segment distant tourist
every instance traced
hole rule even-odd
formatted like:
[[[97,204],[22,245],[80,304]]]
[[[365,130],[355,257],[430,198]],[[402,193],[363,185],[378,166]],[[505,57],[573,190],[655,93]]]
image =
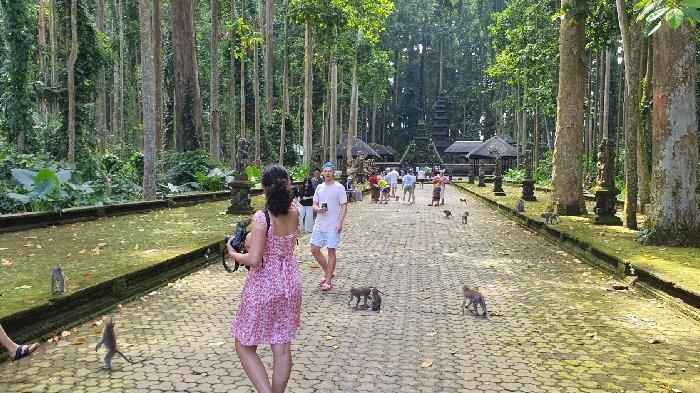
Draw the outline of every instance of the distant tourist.
[[[421,168],[419,168],[417,172],[417,181],[420,185],[422,190],[426,178],[426,174],[424,170]]]
[[[415,203],[415,191],[416,177],[411,173],[413,172],[409,172],[403,176],[402,180],[403,190],[402,201],[406,201],[406,197],[408,194],[408,204],[410,205]]]
[[[282,392],[286,389],[292,365],[290,345],[300,324],[302,289],[299,265],[294,253],[298,231],[298,213],[292,203],[291,184],[287,171],[282,166],[273,165],[266,168],[261,179],[266,198],[266,210],[254,213],[252,231],[246,241],[247,253],[237,253],[229,244],[227,248],[230,257],[236,262],[249,268],[239,307],[232,325],[232,332],[235,339],[235,347],[244,370],[258,392]],[[271,382],[257,351],[257,346],[270,343],[273,358],[274,370]]]
[[[446,196],[445,196],[447,185],[448,183],[449,185],[449,177],[447,177],[443,171],[440,175],[441,185],[441,197],[440,204],[443,205],[445,204],[445,200]]]
[[[439,206],[441,200],[442,192],[442,180],[440,174],[436,171],[434,171],[432,179],[433,190],[432,191],[432,203],[428,206]]]
[[[390,193],[390,185],[388,181],[386,180],[386,176],[380,178],[378,183],[380,191],[380,199],[379,204],[383,203],[387,205],[389,197]]]
[[[399,175],[398,171],[394,168],[392,168],[390,172],[387,175],[387,179],[389,183],[391,192],[391,196],[392,198],[396,197],[396,192],[398,184]]]
[[[379,178],[378,174],[374,171],[369,178],[368,180],[370,187],[371,197],[371,201],[375,203],[379,202],[380,197]]]
[[[336,259],[336,251],[339,245],[347,210],[347,194],[344,186],[334,180],[335,166],[328,161],[324,166],[323,171],[324,182],[317,187],[313,200],[313,204],[317,217],[311,237],[311,251],[314,257],[323,270],[324,274],[320,281],[321,290],[326,291],[333,289],[332,279],[335,275]],[[327,247],[328,257],[324,256],[320,250]]]
[[[39,348],[39,344],[23,345],[19,345],[14,342],[6,333],[0,324],[0,345],[6,348],[10,355],[10,358],[14,361],[16,361],[28,356],[29,356],[33,353]]]
[[[311,177],[306,177],[299,196],[300,212],[300,216],[299,218],[301,231],[305,233],[311,233],[313,229],[314,223],[313,198],[315,191],[314,183]]]

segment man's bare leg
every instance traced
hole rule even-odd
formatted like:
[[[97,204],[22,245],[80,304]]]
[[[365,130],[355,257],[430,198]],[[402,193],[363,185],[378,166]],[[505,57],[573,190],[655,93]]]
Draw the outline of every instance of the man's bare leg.
[[[1,345],[7,349],[11,356],[14,356],[17,350],[18,345],[13,341],[11,340],[4,330],[1,324],[0,327],[0,345]]]
[[[328,248],[327,270],[326,271],[326,283],[330,285],[331,285],[331,281],[335,271],[336,263],[336,249],[330,248]]]
[[[312,254],[319,265],[322,269],[325,277],[328,277],[328,262],[326,258],[322,252],[321,253],[321,248],[313,245],[312,244],[311,249]],[[330,254],[330,249],[329,251],[329,256]]]

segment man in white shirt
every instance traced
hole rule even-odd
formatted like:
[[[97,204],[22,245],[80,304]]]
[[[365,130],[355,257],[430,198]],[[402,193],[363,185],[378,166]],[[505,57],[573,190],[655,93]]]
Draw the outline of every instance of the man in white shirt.
[[[340,242],[340,237],[347,211],[347,194],[344,186],[334,180],[334,165],[329,162],[324,164],[323,171],[324,182],[317,187],[313,199],[313,207],[317,215],[310,241],[312,254],[323,270],[324,274],[320,281],[321,290],[326,291],[332,289],[332,279],[335,274],[336,258],[336,251]],[[320,250],[326,246],[329,255],[325,257]]]
[[[419,169],[417,172],[417,180],[421,187],[421,189],[423,189],[423,185],[425,181],[425,172],[423,169]]]
[[[411,171],[404,175],[402,179],[403,191],[402,201],[405,201],[406,195],[408,195],[408,204],[415,204],[415,188],[416,178]]]
[[[399,174],[394,167],[390,171],[387,175],[386,179],[389,183],[390,187],[390,196],[393,198],[397,197],[396,196],[396,191],[398,183]]]

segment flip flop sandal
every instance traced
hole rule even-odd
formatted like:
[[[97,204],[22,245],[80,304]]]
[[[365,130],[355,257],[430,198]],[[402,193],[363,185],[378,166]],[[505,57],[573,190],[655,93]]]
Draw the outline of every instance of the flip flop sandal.
[[[326,279],[324,274],[323,277],[322,275],[319,281],[319,285],[321,285],[326,282]],[[332,278],[334,278],[336,275],[334,272],[331,277]]]
[[[11,360],[16,361],[29,356],[38,349],[39,345],[38,344],[35,344],[31,345],[19,345],[16,350],[14,358]]]
[[[321,291],[329,291],[333,289],[333,288],[332,284],[328,284],[324,282],[321,286]]]

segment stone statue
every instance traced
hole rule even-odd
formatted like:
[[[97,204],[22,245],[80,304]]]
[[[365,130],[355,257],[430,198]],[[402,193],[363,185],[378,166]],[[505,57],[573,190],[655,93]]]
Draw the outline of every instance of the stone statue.
[[[250,144],[245,138],[241,137],[238,142],[238,158],[236,172],[241,173],[245,167],[249,165],[250,161],[250,157],[249,153],[250,149]]]
[[[596,169],[597,168],[596,186],[614,190],[614,185],[613,174],[611,170],[612,158],[612,143],[605,137],[601,142],[598,149]]]

